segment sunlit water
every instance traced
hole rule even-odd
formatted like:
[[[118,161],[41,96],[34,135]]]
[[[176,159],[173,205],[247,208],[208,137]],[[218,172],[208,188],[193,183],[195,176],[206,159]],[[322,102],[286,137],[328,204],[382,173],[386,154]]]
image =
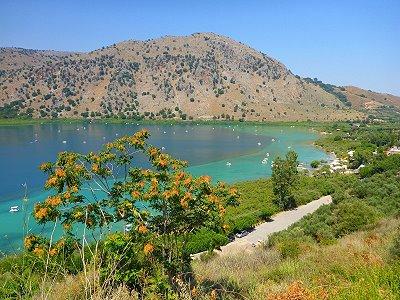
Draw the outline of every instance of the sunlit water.
[[[318,136],[305,128],[287,126],[283,127],[267,125],[149,125],[125,124],[71,124],[59,123],[52,124],[21,126],[0,126],[0,250],[8,252],[19,250],[24,232],[24,220],[28,220],[26,228],[32,231],[49,233],[50,227],[40,227],[34,223],[31,214],[34,203],[44,200],[48,192],[43,191],[44,175],[37,169],[41,162],[54,161],[57,153],[64,150],[84,153],[100,149],[103,144],[123,135],[131,134],[144,127],[151,132],[150,144],[160,147],[165,147],[165,151],[180,159],[187,160],[191,166],[187,169],[194,175],[210,174],[214,181],[221,180],[229,183],[269,176],[271,172],[271,163],[277,155],[284,155],[290,148],[299,154],[299,161],[307,165],[314,159],[328,159],[328,155],[311,144]],[[23,205],[24,182],[27,186],[28,202]],[[20,212],[10,213],[10,207],[16,205],[20,206]],[[141,166],[145,162],[139,159],[135,162]]]

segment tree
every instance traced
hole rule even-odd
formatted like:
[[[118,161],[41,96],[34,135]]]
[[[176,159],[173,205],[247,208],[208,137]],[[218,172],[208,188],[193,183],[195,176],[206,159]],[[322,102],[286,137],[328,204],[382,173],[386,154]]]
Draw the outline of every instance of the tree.
[[[190,271],[190,255],[185,250],[189,235],[205,228],[221,233],[224,229],[223,218],[226,206],[236,204],[238,194],[236,189],[230,189],[222,183],[213,184],[209,176],[194,177],[185,171],[186,163],[175,159],[146,142],[150,134],[145,129],[130,136],[125,136],[105,145],[101,151],[85,155],[69,152],[61,152],[55,162],[44,163],[40,167],[48,176],[45,187],[54,192],[45,200],[35,205],[33,215],[38,223],[62,224],[65,233],[57,240],[48,240],[40,236],[30,235],[24,240],[27,249],[39,255],[57,256],[75,248],[81,252],[91,244],[85,239],[91,234],[99,239],[99,233],[108,230],[113,223],[128,225],[129,232],[116,232],[107,236],[102,244],[104,252],[100,255],[104,274],[139,291],[150,282],[159,282],[166,279],[164,287],[174,283],[177,277]],[[150,168],[134,167],[132,160],[144,156],[148,158]],[[75,245],[66,249],[66,245]]]
[[[297,180],[298,174],[297,168],[298,162],[297,157],[298,159],[297,153],[293,151],[289,151],[286,155],[285,159],[277,157],[273,163],[272,172],[273,192],[275,196],[274,203],[283,209],[290,209],[296,207],[296,203],[293,195],[292,194],[292,188]]]
[[[316,168],[318,168],[321,162],[318,160],[313,160],[310,165],[311,165],[311,167],[315,169]]]

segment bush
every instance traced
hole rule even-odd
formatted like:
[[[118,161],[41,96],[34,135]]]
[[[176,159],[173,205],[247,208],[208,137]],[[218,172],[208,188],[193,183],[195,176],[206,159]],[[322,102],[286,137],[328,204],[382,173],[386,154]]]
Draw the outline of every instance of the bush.
[[[371,225],[376,223],[379,218],[379,214],[377,210],[373,207],[361,201],[352,200],[354,201],[344,202],[337,205],[333,212],[333,219],[335,234],[338,237],[345,235],[358,230],[364,229],[367,225]]]
[[[298,256],[301,252],[302,246],[313,241],[305,234],[303,228],[299,227],[293,227],[293,228],[271,235],[268,241],[268,246],[274,246],[280,253],[283,258],[293,258]]]
[[[259,214],[259,218],[262,220],[270,220],[275,211],[274,209],[270,208],[263,208]]]
[[[239,219],[235,220],[233,224],[232,225],[232,231],[235,233],[239,232],[243,230],[248,230],[254,228],[255,224],[257,223],[257,219],[256,216],[252,215],[244,215]]]
[[[196,233],[190,236],[185,248],[185,251],[190,254],[193,254],[214,249],[224,245],[228,243],[229,241],[226,235],[220,233],[216,233],[215,231],[205,228],[203,228]]]
[[[320,161],[317,160],[313,160],[310,165],[311,165],[312,168],[318,168],[320,164]]]

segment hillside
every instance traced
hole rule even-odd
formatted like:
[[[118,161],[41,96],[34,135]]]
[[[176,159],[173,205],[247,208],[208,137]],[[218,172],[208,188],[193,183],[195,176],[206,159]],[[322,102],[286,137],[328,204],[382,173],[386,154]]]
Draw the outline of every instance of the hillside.
[[[7,48],[0,48],[0,117],[31,116],[35,118],[68,117],[126,117],[159,119],[163,118],[190,119],[222,119],[270,121],[275,120],[330,120],[362,118],[379,107],[384,106],[400,108],[399,97],[374,93],[351,87],[340,88],[329,85],[330,89],[320,82],[295,76],[280,62],[229,38],[210,33],[200,33],[182,37],[168,37],[144,41],[127,41],[86,53],[75,53]]]

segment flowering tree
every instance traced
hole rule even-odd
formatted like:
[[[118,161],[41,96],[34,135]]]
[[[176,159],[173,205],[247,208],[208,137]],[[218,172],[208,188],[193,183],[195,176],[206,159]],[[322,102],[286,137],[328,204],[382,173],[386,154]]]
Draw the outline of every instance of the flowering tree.
[[[44,163],[39,168],[49,175],[44,187],[55,192],[42,202],[36,204],[33,213],[38,223],[61,223],[65,234],[56,241],[33,235],[27,236],[25,240],[26,248],[40,256],[46,254],[52,256],[64,254],[87,245],[86,236],[78,234],[79,230],[84,232],[89,231],[99,233],[114,223],[129,224],[130,231],[126,233],[119,232],[108,235],[104,242],[104,260],[113,261],[114,265],[111,271],[120,276],[125,282],[136,285],[144,275],[162,269],[165,276],[170,280],[179,273],[186,272],[190,265],[190,257],[184,250],[188,235],[204,227],[220,231],[224,229],[223,218],[226,206],[236,204],[238,194],[236,190],[227,188],[223,183],[212,184],[210,176],[195,178],[185,171],[186,163],[172,157],[147,143],[149,135],[148,131],[142,130],[133,135],[123,137],[105,145],[101,151],[85,155],[69,152],[61,152],[54,163]],[[149,168],[134,167],[132,162],[137,156],[144,155],[148,158]]]

